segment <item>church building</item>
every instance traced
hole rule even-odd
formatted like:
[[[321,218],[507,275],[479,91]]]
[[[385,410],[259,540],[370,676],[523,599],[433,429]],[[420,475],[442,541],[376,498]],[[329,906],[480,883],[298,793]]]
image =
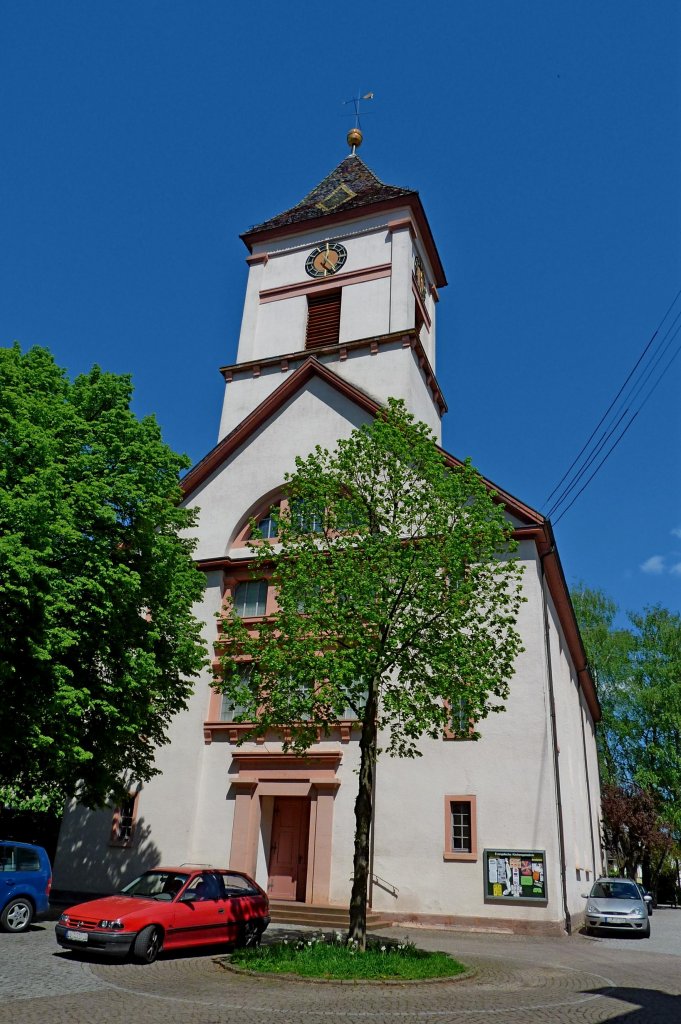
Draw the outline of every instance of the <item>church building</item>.
[[[389,397],[397,397],[440,438],[446,403],[437,379],[437,304],[447,280],[418,191],[383,184],[356,153],[362,133],[349,133],[350,154],[295,206],[242,234],[249,268],[236,362],[221,368],[226,393],[217,444],[184,478],[185,504],[200,510],[195,557],[207,580],[203,602],[198,609],[208,650],[215,651],[219,613],[228,594],[238,614],[255,622],[273,607],[273,589],[249,574],[249,524],[255,517],[266,538],[274,523],[269,514],[282,495],[285,474],[318,444],[328,449],[373,418]],[[595,729],[601,713],[549,521],[523,502],[495,486],[518,541],[525,593],[517,624],[523,640],[505,711],[478,724],[481,739],[470,742],[467,722],[438,740],[423,738],[418,759],[380,758],[377,765],[371,855],[370,908],[384,922],[559,933],[582,924],[587,884],[601,872],[600,798]],[[65,814],[54,871],[55,888],[95,893],[110,892],[149,866],[190,862],[246,870],[277,901],[327,908],[348,907],[351,884],[359,732],[352,718],[343,719],[302,758],[283,751],[279,735],[237,745],[248,726],[233,721],[237,710],[212,688],[212,670],[206,667],[187,708],[170,723],[169,743],[157,752],[158,777],[131,789],[129,802],[114,811],[93,812],[74,804]]]

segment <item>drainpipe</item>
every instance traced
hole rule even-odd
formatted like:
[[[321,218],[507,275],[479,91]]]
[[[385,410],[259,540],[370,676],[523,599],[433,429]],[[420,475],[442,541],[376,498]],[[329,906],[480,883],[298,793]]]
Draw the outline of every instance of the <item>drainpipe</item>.
[[[563,821],[563,813],[560,780],[554,686],[552,667],[548,610],[548,605],[546,595],[544,560],[555,552],[555,544],[545,554],[540,556],[543,617],[548,689],[551,725],[552,748],[557,809],[558,815],[557,820],[558,830],[561,886],[565,928],[567,934],[571,934],[572,928],[567,896],[565,844]]]
[[[595,841],[593,823],[593,814],[587,752],[585,736],[584,715],[580,690],[578,681],[578,690],[580,717],[583,746],[583,751],[587,792],[587,798],[589,819],[592,859],[593,876],[594,880],[598,877],[596,866],[596,862]]]

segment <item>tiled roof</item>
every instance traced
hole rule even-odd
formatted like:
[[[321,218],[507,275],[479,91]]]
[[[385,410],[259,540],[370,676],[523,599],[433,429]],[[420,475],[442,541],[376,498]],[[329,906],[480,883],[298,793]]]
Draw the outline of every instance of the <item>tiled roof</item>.
[[[357,155],[349,155],[295,206],[245,232],[248,236],[261,232],[303,222],[339,211],[347,211],[397,197],[419,194],[415,190],[388,185],[380,181]]]

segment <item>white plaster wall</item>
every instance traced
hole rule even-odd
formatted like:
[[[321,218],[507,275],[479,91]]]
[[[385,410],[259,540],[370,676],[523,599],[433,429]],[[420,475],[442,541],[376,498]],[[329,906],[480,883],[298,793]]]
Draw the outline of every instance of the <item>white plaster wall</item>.
[[[381,759],[377,772],[376,827],[374,871],[400,890],[397,899],[378,889],[374,889],[374,908],[393,911],[556,922],[561,916],[558,848],[542,626],[534,559],[525,551],[527,568],[523,587],[529,602],[521,607],[519,625],[526,649],[518,660],[505,712],[491,716],[478,726],[483,737],[478,741],[421,741],[423,757],[414,761]],[[542,849],[546,851],[549,900],[546,907],[483,902],[483,848]],[[479,860],[472,862],[444,861],[445,838],[444,795],[476,795]]]
[[[359,748],[357,731],[350,742],[342,745],[343,759],[338,771],[338,778],[342,782],[334,797],[333,838],[333,855],[330,890],[330,900],[331,904],[348,905],[352,884],[355,828],[354,807],[358,789]]]
[[[397,341],[389,345],[383,345],[374,356],[368,349],[350,350],[343,361],[336,355],[317,355],[318,360],[342,378],[350,382],[376,401],[383,404],[391,397],[403,398],[408,408],[416,417],[429,425],[439,442],[441,437],[441,419],[413,350],[403,348],[401,342]],[[277,365],[262,369],[257,377],[239,374],[227,385],[218,440],[222,439],[238,426],[255,408],[285,382],[286,376],[295,370],[294,364],[285,372]]]
[[[341,316],[339,339],[341,343],[389,333],[391,329],[390,318],[390,303],[391,281],[389,276],[344,287],[342,293]]]
[[[369,419],[367,415],[319,378],[313,378],[308,385],[280,409],[278,413],[250,438],[248,444],[235,452],[188,500],[188,506],[202,508],[200,524],[193,532],[199,542],[195,555],[198,559],[226,554],[233,533],[244,512],[266,494],[283,483],[285,472],[294,470],[295,456],[306,456],[318,444],[332,449],[339,437],[347,437],[353,429]]]
[[[305,262],[310,251],[318,245],[330,241],[342,243],[347,251],[347,258],[341,273],[352,273],[367,267],[379,266],[390,262],[390,233],[385,225],[376,224],[375,218],[353,223],[349,228],[337,226],[332,234],[309,234],[290,237],[278,244],[274,242],[268,249],[268,259],[260,284],[262,290],[287,286],[301,282],[312,283],[305,270]]]
[[[553,603],[549,596],[548,603],[559,753],[559,764],[563,810],[568,905],[571,915],[579,917],[585,910],[583,894],[600,870],[600,858],[597,832],[591,835],[594,807],[599,807],[600,799],[597,777],[592,777],[589,764],[595,757],[595,742],[592,728],[581,730],[585,710],[590,722],[590,716],[579,687]],[[589,797],[591,797],[591,819],[589,812]],[[589,870],[589,882],[585,879]]]
[[[252,358],[259,359],[299,351],[305,348],[307,317],[307,299],[304,294],[279,300],[260,304],[258,309],[256,333]]]
[[[262,287],[262,280],[265,268],[262,262],[250,266],[247,280],[245,297],[237,353],[237,361],[242,362],[247,361],[253,358],[258,313],[259,309],[259,293]]]
[[[249,270],[237,356],[237,361],[242,362],[297,350],[304,345],[307,304],[305,296],[281,300],[287,304],[293,303],[297,308],[291,312],[283,310],[281,303],[260,303],[260,291],[302,283],[310,284],[313,280],[305,273],[305,261],[312,248],[324,241],[341,241],[348,254],[342,273],[350,273],[368,267],[380,266],[391,262],[391,234],[387,227],[388,220],[409,215],[406,207],[390,215],[353,218],[332,234],[320,234],[318,229],[314,231],[303,231],[278,242],[272,241],[254,247],[254,254],[267,254],[267,261],[252,264]],[[265,310],[276,305],[276,312]],[[366,332],[354,336],[359,337],[369,336]],[[301,332],[301,308],[304,312]]]
[[[391,296],[390,321],[392,331],[405,330],[413,327],[415,323],[415,300],[412,288],[413,258],[413,252],[410,232],[408,227],[393,231],[392,242],[392,273]]]

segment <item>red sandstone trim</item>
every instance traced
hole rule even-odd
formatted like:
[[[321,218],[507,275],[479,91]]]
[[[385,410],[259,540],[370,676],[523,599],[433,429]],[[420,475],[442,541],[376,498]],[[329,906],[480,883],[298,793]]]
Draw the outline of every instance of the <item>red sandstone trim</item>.
[[[477,829],[477,819],[476,796],[471,794],[457,795],[446,794],[444,798],[444,845],[443,860],[448,861],[473,862],[478,860]],[[468,803],[470,808],[471,850],[466,852],[455,851],[452,847],[451,820],[451,804],[458,801]]]
[[[492,917],[483,917],[395,912],[381,910],[379,915],[394,924],[419,926],[429,928],[451,929],[464,932],[504,932],[525,935],[543,935],[548,936],[565,935],[564,923],[560,921],[543,921],[521,920]],[[573,926],[576,919],[573,915]]]
[[[297,295],[316,294],[327,291],[368,281],[389,277],[391,273],[391,264],[388,263],[353,272],[343,273],[333,276],[329,279],[310,280],[263,290],[259,294],[260,304],[290,298]]]
[[[403,348],[410,347],[414,349],[428,386],[441,416],[447,412],[447,405],[424,349],[414,329],[406,331],[394,332],[390,334],[340,343],[333,345],[315,348],[315,358],[325,355],[338,355],[339,361],[344,361],[347,357],[347,352],[369,347],[371,354],[376,354],[380,348],[401,339]],[[236,376],[249,374],[253,376],[259,376],[263,369],[279,366],[282,372],[289,369],[290,362],[303,361],[311,357],[309,350],[301,350],[282,356],[274,356],[264,360],[252,360],[221,367],[220,371],[227,383],[231,383]]]
[[[412,240],[415,236],[414,226],[411,218],[401,218],[393,221],[389,221],[387,226],[389,231],[394,232],[399,230],[408,229],[410,232]]]

